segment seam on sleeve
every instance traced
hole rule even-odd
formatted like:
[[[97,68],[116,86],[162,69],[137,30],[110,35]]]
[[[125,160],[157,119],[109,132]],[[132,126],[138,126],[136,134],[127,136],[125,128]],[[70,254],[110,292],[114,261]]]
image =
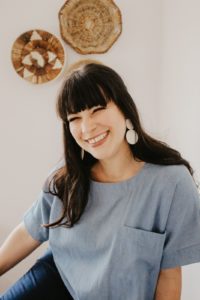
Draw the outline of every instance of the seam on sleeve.
[[[161,262],[161,264],[160,268],[163,269],[169,268],[173,268],[177,266],[182,266],[194,263],[199,263],[200,261],[200,243],[195,245],[183,248],[180,250],[176,250],[165,256]]]
[[[174,191],[171,202],[168,214],[166,221],[165,230],[166,233],[168,231],[166,230],[167,228],[169,217],[171,212],[172,206],[173,205],[176,192],[177,188],[178,185],[181,180],[180,178],[179,181],[176,183]]]
[[[195,244],[181,248],[167,252],[166,255],[172,255],[176,253],[177,252],[186,250],[190,248],[197,247],[195,246],[200,246],[200,243],[197,243]]]

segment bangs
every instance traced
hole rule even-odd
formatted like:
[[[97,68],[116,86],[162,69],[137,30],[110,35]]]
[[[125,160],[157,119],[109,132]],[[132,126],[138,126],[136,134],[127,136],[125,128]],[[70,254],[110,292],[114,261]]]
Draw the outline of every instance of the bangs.
[[[62,104],[60,102],[62,108],[60,112],[61,118],[66,120],[68,114],[77,113],[86,109],[89,109],[95,106],[101,105],[102,106],[106,106],[109,101],[111,101],[112,97],[111,92],[106,85],[102,80],[100,81],[94,78],[94,75],[91,79],[90,76],[81,76],[81,74],[74,73],[72,77],[68,79],[63,90],[60,100]],[[65,112],[65,116],[62,114]]]

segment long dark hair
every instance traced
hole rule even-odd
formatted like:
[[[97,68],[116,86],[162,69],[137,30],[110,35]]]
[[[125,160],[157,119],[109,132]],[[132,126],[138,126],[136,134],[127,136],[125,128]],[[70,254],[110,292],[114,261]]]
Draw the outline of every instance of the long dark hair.
[[[134,158],[139,161],[143,161],[160,165],[185,165],[192,175],[193,171],[188,161],[182,158],[179,152],[171,148],[166,144],[149,136],[142,127],[136,106],[123,81],[119,75],[113,70],[107,66],[96,63],[88,63],[74,69],[68,76],[60,92],[57,103],[57,110],[58,114],[62,120],[63,126],[64,160],[63,166],[54,173],[50,181],[48,192],[60,198],[63,204],[63,212],[59,219],[53,223],[45,225],[48,227],[61,226],[72,227],[81,217],[87,204],[90,185],[90,175],[91,167],[98,161],[86,151],[83,161],[81,158],[81,150],[79,146],[75,141],[70,132],[67,117],[68,113],[76,113],[94,106],[100,105],[105,106],[111,99],[115,103],[124,115],[124,116],[132,121],[134,128],[138,135],[138,142],[134,145],[130,145]]]

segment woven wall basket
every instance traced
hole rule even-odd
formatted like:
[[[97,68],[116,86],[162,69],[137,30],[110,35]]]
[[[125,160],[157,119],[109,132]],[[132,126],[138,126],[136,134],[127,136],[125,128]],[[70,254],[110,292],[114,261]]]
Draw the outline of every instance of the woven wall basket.
[[[57,77],[60,73],[64,65],[65,56],[63,47],[57,37],[45,31],[35,29],[37,30],[31,30],[24,33],[17,38],[13,45],[11,55],[13,65],[16,71],[22,78],[27,80],[32,83],[39,84],[47,82]]]
[[[121,33],[122,29],[122,21],[121,14],[119,9],[112,0],[67,0],[59,12],[60,29],[62,38],[70,45],[79,53],[84,54],[99,53],[103,53],[107,51],[113,44],[117,39]]]

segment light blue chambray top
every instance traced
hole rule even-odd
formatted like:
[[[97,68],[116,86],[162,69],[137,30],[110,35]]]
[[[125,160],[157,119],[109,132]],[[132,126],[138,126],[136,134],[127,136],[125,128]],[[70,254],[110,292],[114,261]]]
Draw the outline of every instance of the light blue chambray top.
[[[41,226],[41,224],[55,221],[60,216],[62,209],[62,203],[58,198],[42,191],[33,205],[26,213],[24,217],[24,222],[28,231],[33,238],[42,242],[48,240],[59,272],[67,288],[75,300],[153,300],[157,281],[160,269],[171,268],[196,262],[200,262],[200,198],[194,182],[185,166],[164,166],[147,163],[133,178],[117,183],[103,183],[92,181],[89,195],[88,204],[79,222],[69,229],[62,227],[47,229]]]

